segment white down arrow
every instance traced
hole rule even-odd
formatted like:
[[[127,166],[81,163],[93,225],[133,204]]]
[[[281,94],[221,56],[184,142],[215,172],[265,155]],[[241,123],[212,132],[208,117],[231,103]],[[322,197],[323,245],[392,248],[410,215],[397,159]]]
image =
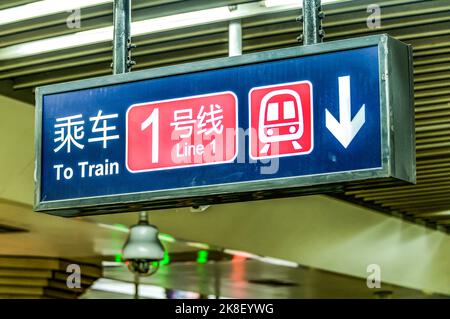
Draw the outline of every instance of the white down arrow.
[[[343,76],[338,78],[339,92],[339,121],[337,121],[333,115],[326,108],[326,127],[345,148],[350,144],[365,122],[365,105],[364,103],[353,119],[351,119],[351,108],[350,85],[350,76]]]

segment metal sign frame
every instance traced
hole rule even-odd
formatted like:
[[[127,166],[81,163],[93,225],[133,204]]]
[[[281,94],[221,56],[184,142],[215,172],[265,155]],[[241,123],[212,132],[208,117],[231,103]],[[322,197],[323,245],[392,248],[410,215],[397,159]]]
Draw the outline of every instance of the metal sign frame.
[[[308,194],[342,190],[342,183],[374,179],[391,178],[412,183],[416,181],[415,162],[415,146],[412,67],[412,55],[411,48],[405,44],[386,35],[371,36],[298,47],[269,51],[191,63],[107,76],[40,87],[36,89],[35,146],[35,210],[47,212],[63,216],[71,216],[154,209],[169,207],[193,206],[207,204],[278,197],[293,196],[304,193]],[[302,176],[242,182],[237,183],[153,191],[50,201],[41,201],[41,188],[42,106],[43,96],[58,93],[176,75],[290,58],[361,48],[378,45],[381,128],[382,168]]]

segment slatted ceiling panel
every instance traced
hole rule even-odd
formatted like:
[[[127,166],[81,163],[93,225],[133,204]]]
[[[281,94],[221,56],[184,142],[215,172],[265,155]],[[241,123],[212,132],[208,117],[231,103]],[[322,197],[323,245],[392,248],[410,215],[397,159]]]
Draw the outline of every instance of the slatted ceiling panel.
[[[12,35],[20,33],[20,37],[16,38],[17,43],[28,42],[39,34],[39,38],[47,38],[56,34],[65,34],[88,30],[88,29],[111,25],[112,21],[112,15],[113,3],[105,3],[100,5],[83,8],[80,9],[81,17],[81,24],[80,28],[72,29],[66,27],[66,22],[71,12],[65,12],[57,13],[47,16],[38,17],[33,19],[20,21],[4,25],[0,25],[0,36]],[[161,6],[179,3],[184,0],[136,0],[132,1],[134,13],[133,19],[134,21],[140,10],[149,8],[153,10],[157,9],[161,12]],[[29,2],[37,2],[36,1],[27,1]],[[3,41],[0,45],[3,46]]]
[[[372,207],[376,206],[386,211],[399,212],[426,220],[432,219],[437,223],[448,226],[449,213],[438,213],[422,214],[430,209],[442,209],[450,206],[450,187],[435,196],[436,190],[431,190],[430,194],[421,197],[420,191],[428,190],[437,183],[450,180],[449,158],[427,159],[442,152],[442,148],[446,148],[450,139],[449,131],[440,133],[442,126],[450,122],[449,112],[450,108],[446,95],[450,86],[444,80],[448,78],[450,72],[445,72],[449,49],[448,36],[441,36],[450,30],[450,15],[448,11],[450,7],[450,1],[434,1],[432,6],[427,2],[421,1],[413,5],[390,7],[382,10],[382,28],[369,32],[373,34],[387,32],[414,45],[414,60],[415,74],[418,78],[416,82],[416,99],[421,107],[416,122],[418,129],[418,158],[422,159],[424,164],[418,163],[418,186],[404,186],[408,191],[396,195],[396,190],[401,189],[398,186],[387,188],[391,183],[387,182],[375,182],[362,186],[349,186],[348,189],[360,189],[347,192],[347,199],[356,200]],[[367,34],[368,30],[365,21],[367,14],[365,8],[359,13],[354,12],[330,17],[328,13],[324,25],[328,41],[358,35]],[[393,201],[388,201],[382,197],[380,201],[369,197],[378,190],[366,190],[369,187],[382,187],[384,196],[392,196]],[[440,140],[429,140],[435,136],[440,136]],[[351,193],[359,194],[363,192],[362,196],[355,196]],[[400,197],[404,202],[398,202]],[[450,154],[450,149],[445,150]]]
[[[107,60],[100,64],[85,63],[88,65],[80,65],[75,68],[76,73],[71,73],[71,70],[67,68],[52,72],[51,77],[48,76],[48,72],[42,73],[35,72],[36,75],[17,78],[13,87],[16,89],[31,88],[38,86],[55,83],[110,74],[111,72],[110,65],[111,61]],[[228,48],[227,43],[215,45],[210,45],[204,48],[189,48],[174,52],[160,53],[152,55],[138,56],[134,57],[139,66],[133,69],[137,70],[145,68],[156,67],[164,65],[170,65],[182,63],[186,61],[186,56],[189,56],[189,61],[209,59],[226,56]]]
[[[412,16],[417,16],[426,14],[428,20],[433,19],[433,14],[437,14],[440,19],[446,19],[445,8],[450,10],[450,6],[446,0],[435,0],[431,3],[430,1],[421,1],[416,4],[413,10],[408,10],[406,13],[398,10],[399,5],[403,4],[407,5],[411,5],[411,1],[404,1],[394,6],[391,2],[383,4],[379,2],[372,1],[372,3],[380,3],[380,6],[383,6],[382,13],[383,20],[392,20],[392,23],[399,24],[412,23],[408,19]],[[368,8],[366,3],[363,7],[355,11],[336,14],[334,9],[327,12],[327,17],[324,26],[328,28],[342,25],[365,24],[369,13],[364,9]],[[386,4],[392,4],[389,6]]]
[[[78,48],[74,48],[62,50],[55,52],[51,52],[31,57],[27,57],[14,59],[6,61],[0,61],[0,75],[3,76],[6,71],[13,70],[17,70],[29,66],[35,66],[47,63],[55,62],[59,63],[63,63],[68,60],[81,57],[85,59],[90,55],[110,51],[112,46],[107,43],[101,43],[99,44],[95,44],[88,46],[83,47],[82,49]]]
[[[372,34],[387,33],[413,46],[416,122],[417,156],[417,185],[398,185],[388,181],[369,182],[365,185],[348,184],[344,195],[347,200],[352,201],[411,219],[434,223],[450,229],[450,215],[441,212],[450,209],[450,0],[359,0],[324,6],[326,16],[324,22],[326,36],[325,41],[329,41]],[[100,43],[87,46],[5,61],[0,61],[0,79],[13,79],[15,89],[30,90],[36,86],[102,75],[111,74],[111,43]],[[139,47],[132,52],[137,64],[134,70],[227,56],[227,23],[218,23],[156,34],[144,35],[132,39]],[[301,32],[301,25],[294,20],[301,13],[297,10],[265,15],[243,19],[243,49],[245,53],[298,45],[296,38]],[[59,32],[75,32],[81,30],[65,30],[65,20],[60,14],[16,24],[10,31],[0,26],[0,47],[6,34],[8,43],[21,43],[37,37],[46,38]],[[186,11],[206,5],[217,6],[217,2],[203,1],[184,2],[184,7],[180,7],[178,1],[155,1],[133,0],[133,21]],[[82,27],[86,29],[108,25],[112,23],[111,7],[99,6],[82,10]],[[381,28],[372,30],[367,27],[366,20],[369,15],[367,6],[374,3],[381,5]],[[221,5],[225,3],[236,3],[249,1],[219,1]]]
[[[51,278],[52,276],[52,271],[50,270],[36,270],[24,269],[4,268],[0,268],[0,277],[7,277],[34,278]]]
[[[44,289],[41,287],[27,287],[17,286],[13,285],[15,286],[0,286],[0,298],[3,298],[3,296],[6,298],[22,298],[23,295],[32,296],[35,298],[40,298],[44,293]]]
[[[111,25],[111,17],[107,16],[112,14],[112,3],[104,4],[103,5],[91,8],[84,8],[80,10],[82,21],[80,29],[73,29],[67,28],[66,22],[71,12],[65,12],[52,15],[50,19],[49,16],[40,17],[30,20],[26,20],[4,25],[0,25],[0,37],[2,37],[1,47],[7,46],[13,44],[21,43],[57,35],[61,35],[81,31],[85,31],[93,27],[99,27]],[[20,37],[15,37],[13,36],[20,33]],[[110,21],[104,20],[106,15]],[[93,21],[94,18],[98,18],[98,21]]]
[[[296,45],[295,34],[301,32],[301,26],[294,21],[298,13],[294,11],[275,15],[262,16],[244,20],[244,48],[245,52]],[[57,73],[53,74],[41,74],[46,65],[40,64],[38,68],[19,70],[12,74],[4,73],[1,77],[17,77],[15,89],[29,88],[40,85],[107,74],[110,72],[109,65],[111,58],[109,44],[101,47],[102,54],[86,56],[63,63],[59,62],[53,63],[47,71],[78,66],[90,65],[90,67],[76,68],[77,72],[61,76]],[[156,47],[167,52],[190,47],[194,44],[196,39],[192,33],[197,34],[202,29],[191,32],[189,27],[184,34],[178,31],[172,32],[172,39],[176,33],[183,38],[174,47],[167,44],[163,34],[155,36],[160,42],[155,43],[153,38],[153,47],[145,45],[152,40],[152,36],[135,37],[134,41],[139,47],[133,52],[136,57],[143,55],[154,55],[152,51]],[[180,59],[171,59],[165,60],[165,54],[153,56],[151,62],[144,59],[135,69],[145,68],[182,62],[205,58],[212,58],[227,54],[221,50],[216,54],[212,54],[217,47],[212,47],[208,49],[205,46],[205,51],[211,52],[210,54],[195,52],[192,56],[189,51],[185,52],[179,51]],[[208,43],[213,44],[214,42],[226,40],[226,25],[203,26],[204,32],[221,31],[220,40],[211,35]],[[337,34],[342,34],[341,26],[327,29],[327,37],[331,39]],[[353,18],[358,15],[357,21],[364,21],[368,14],[365,10],[352,13]],[[330,19],[333,18],[332,25],[336,25],[339,21],[350,28],[354,26],[347,23],[345,19],[340,20],[332,13]],[[399,6],[390,6],[385,10],[389,9],[392,15],[393,10],[404,12]],[[417,17],[413,20],[415,24],[427,24]],[[359,23],[361,30],[368,32],[365,23]],[[387,25],[386,30],[395,28],[395,26]],[[384,28],[374,32],[378,33],[385,32]],[[15,61],[8,61],[8,64],[14,65]],[[412,11],[417,16],[418,8]],[[32,78],[33,74],[38,74],[37,78]],[[423,8],[423,3],[416,2],[416,6],[421,4]],[[439,10],[435,6],[432,10]],[[325,19],[325,28],[328,23]],[[31,60],[24,58],[25,62]],[[19,78],[27,76],[24,80]],[[359,4],[356,8],[362,8]],[[1,67],[8,67],[6,64]],[[265,35],[269,35],[266,40]],[[386,21],[383,25],[390,22]],[[226,46],[226,42],[222,44]],[[199,44],[204,45],[204,42]]]
[[[84,8],[80,10],[81,16],[81,28],[74,28],[72,29],[67,27],[66,21],[71,13],[69,12],[65,12],[54,14],[50,16],[45,16],[3,25],[0,25],[0,38],[1,36],[0,47],[2,47],[47,38],[59,35],[63,35],[100,27],[111,25],[112,18],[109,16],[109,22],[105,19],[105,15],[112,15],[112,3],[108,4],[104,4],[98,7]],[[97,17],[99,21],[92,21]]]
[[[189,28],[184,35],[177,32],[168,32],[163,35],[137,37],[132,41],[138,46],[133,52],[133,56],[138,62],[135,70],[152,66],[165,65],[176,62],[181,63],[186,61],[186,55],[192,59],[201,58],[224,56],[227,52],[219,53],[215,47],[207,47],[219,43],[225,50],[228,45],[227,23],[223,23],[214,26],[213,28],[205,26]],[[58,70],[67,80],[93,76],[105,75],[110,73],[111,53],[111,43],[104,43],[97,45],[92,45],[88,52],[73,49],[65,50],[61,53],[65,59],[61,61],[58,56],[53,53],[38,56],[34,58],[23,58],[15,60],[0,62],[0,79],[18,77],[20,82],[20,76],[27,76],[24,80],[28,81],[28,75],[37,74],[46,79],[47,83],[59,82],[58,72],[48,74],[48,71]],[[77,67],[74,73],[67,71],[72,67]],[[147,58],[152,60],[150,64],[143,64]],[[83,65],[91,65],[84,69],[89,73],[83,73]],[[175,62],[171,62],[174,58],[167,59],[168,56],[176,56]],[[205,52],[201,53],[202,45],[206,47]],[[27,83],[26,87],[34,86],[34,83]],[[142,61],[138,60],[143,56],[148,56]],[[23,87],[20,83],[16,86],[16,89]],[[185,37],[189,37],[189,41],[186,41]],[[45,76],[41,73],[46,70]]]
[[[450,209],[450,93],[450,65],[449,61],[450,51],[449,35],[450,29],[450,1],[423,2],[431,6],[426,9],[422,3],[423,12],[418,13],[416,9],[404,10],[405,16],[415,11],[416,17],[409,22],[407,18],[403,18],[404,24],[391,23],[382,21],[382,26],[389,33],[404,41],[413,45],[414,53],[415,96],[416,102],[417,165],[418,183],[414,186],[405,186],[376,189],[363,189],[347,190],[346,195],[364,203],[383,207],[392,212],[401,213],[411,218],[447,227],[450,225],[450,214],[444,210]]]
[[[27,4],[33,2],[38,1],[36,0],[2,0],[0,3],[0,10],[1,10],[13,7]]]
[[[393,36],[403,41],[406,41],[414,38],[425,37],[432,35],[436,35],[449,34],[449,30],[443,30],[440,28],[446,26],[446,22],[450,21],[449,12],[443,11],[445,12],[423,15],[416,15],[404,16],[390,20],[383,20],[383,21],[379,29],[374,29],[375,34],[385,30],[391,30]],[[330,27],[333,28],[340,28],[333,32],[327,33],[327,39],[339,38],[358,35],[361,34],[366,34],[368,30],[365,19],[358,19],[358,24],[344,24]],[[433,23],[435,30],[430,30],[428,23]],[[325,23],[323,28],[327,28]],[[413,30],[409,29],[414,26]]]

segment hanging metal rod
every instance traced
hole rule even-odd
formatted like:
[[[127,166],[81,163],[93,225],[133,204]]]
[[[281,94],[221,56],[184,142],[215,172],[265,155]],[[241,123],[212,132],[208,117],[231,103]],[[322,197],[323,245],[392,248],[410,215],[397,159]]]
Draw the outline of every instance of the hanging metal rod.
[[[131,42],[131,0],[114,0],[113,18],[114,22],[113,47],[113,63],[112,65],[114,74],[119,74],[129,72],[131,71],[131,67],[134,63],[131,59],[131,51],[132,47]]]

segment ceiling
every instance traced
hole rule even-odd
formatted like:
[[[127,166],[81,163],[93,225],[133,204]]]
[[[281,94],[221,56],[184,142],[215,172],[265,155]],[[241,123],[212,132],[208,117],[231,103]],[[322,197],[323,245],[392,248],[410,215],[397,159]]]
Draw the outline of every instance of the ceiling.
[[[397,219],[395,223],[389,218],[322,196],[306,196],[267,204],[263,202],[230,204],[212,207],[206,215],[188,214],[189,209],[158,211],[151,217],[161,230],[184,238],[247,250],[266,248],[267,233],[283,236],[291,240],[273,245],[267,255],[294,259],[300,263],[327,266],[337,273],[351,273],[364,277],[364,268],[348,270],[349,265],[362,265],[374,251],[394,275],[387,281],[403,284],[416,277],[415,287],[425,286],[431,281],[447,294],[449,277],[442,277],[448,267],[448,239],[408,226]],[[417,165],[418,185],[393,186],[385,182],[348,186],[345,192],[333,196],[444,231],[450,232],[450,0],[379,0],[382,10],[381,28],[372,30],[366,27],[367,6],[375,1],[359,0],[323,6],[326,14],[324,25],[327,41],[370,34],[387,33],[413,46],[414,57]],[[65,219],[32,212],[33,188],[33,139],[34,113],[30,106],[35,103],[33,91],[36,86],[97,76],[111,73],[111,42],[104,42],[60,51],[0,61],[0,94],[15,100],[0,96],[1,115],[0,120],[0,167],[0,225],[23,228],[27,232],[1,233],[0,255],[28,255],[73,257],[117,254],[127,234],[111,226],[118,223],[130,225],[135,222],[135,214],[121,214],[79,219]],[[134,70],[226,56],[228,52],[227,23],[215,24],[135,37],[132,42],[139,46],[132,53],[137,63]],[[230,297],[239,293],[256,297],[257,287],[262,287],[261,294],[285,296],[330,296],[332,287],[325,287],[324,281],[348,282],[349,292],[357,292],[363,281],[308,268],[280,269],[251,261],[239,266],[245,279],[231,281],[224,289]],[[112,4],[106,4],[81,10],[81,29],[67,29],[66,24],[67,12],[0,26],[0,49],[26,42],[109,26],[112,22]],[[301,32],[301,25],[294,20],[300,13],[295,10],[243,19],[243,53],[298,45],[296,38]],[[249,1],[165,0],[133,0],[134,21],[219,5],[243,3]],[[155,280],[165,287],[175,287],[168,274],[181,273],[179,289],[194,289],[195,282],[183,281],[183,276],[212,271],[215,265],[175,264],[167,267]],[[290,278],[300,286],[276,289],[250,283],[247,279]],[[117,267],[106,270],[109,278],[129,280],[129,274]],[[222,270],[224,282],[230,280],[231,269],[237,265],[222,260],[219,266]],[[423,292],[391,286],[398,290],[398,296],[424,296]],[[5,0],[0,2],[0,9],[32,2],[28,0]],[[414,252],[423,252],[419,269],[406,269],[405,265],[414,263]],[[175,253],[190,250],[182,245],[166,243],[168,250]],[[316,282],[321,289],[307,291],[304,287]],[[302,249],[291,244],[302,241]],[[334,291],[342,297],[348,292]],[[247,284],[246,289],[235,289]]]
[[[449,293],[450,283],[449,263],[450,259],[450,239],[447,233],[436,231],[355,205],[325,196],[304,196],[292,198],[225,204],[210,206],[205,212],[196,212],[188,208],[164,209],[150,212],[150,220],[164,233],[173,235],[179,240],[183,240],[206,243],[211,247],[231,249],[288,261],[316,269],[363,278],[367,278],[367,265],[376,264],[381,267],[384,282],[426,291]],[[128,226],[135,224],[137,219],[136,213],[123,213],[84,217],[81,219],[110,224],[121,224]]]
[[[210,262],[206,264],[199,264],[194,261],[173,263],[161,267],[155,275],[141,278],[140,283],[171,289],[195,292],[205,296],[219,296],[229,298],[260,299],[287,298],[370,298],[377,298],[381,296],[392,298],[434,298],[445,297],[435,294],[429,294],[419,291],[387,284],[383,284],[382,289],[368,289],[365,280],[352,277],[339,275],[305,267],[299,267],[295,268],[272,265],[254,260],[246,260],[244,261],[226,261]],[[134,279],[132,274],[123,266],[104,267],[104,278],[133,283]],[[85,298],[96,298],[100,296],[93,285],[94,291],[88,292]]]

